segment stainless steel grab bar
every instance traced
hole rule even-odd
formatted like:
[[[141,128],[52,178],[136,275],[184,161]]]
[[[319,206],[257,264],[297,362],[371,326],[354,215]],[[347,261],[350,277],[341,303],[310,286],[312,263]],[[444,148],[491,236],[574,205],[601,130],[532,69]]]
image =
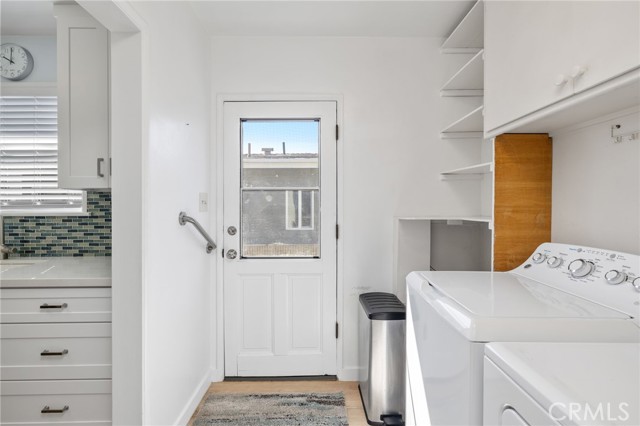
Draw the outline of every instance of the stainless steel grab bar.
[[[205,239],[207,241],[206,252],[209,253],[216,249],[216,245],[212,238],[209,235],[202,227],[197,220],[189,216],[184,212],[180,212],[179,217],[179,221],[180,225],[184,226],[187,222],[192,224],[200,233]]]

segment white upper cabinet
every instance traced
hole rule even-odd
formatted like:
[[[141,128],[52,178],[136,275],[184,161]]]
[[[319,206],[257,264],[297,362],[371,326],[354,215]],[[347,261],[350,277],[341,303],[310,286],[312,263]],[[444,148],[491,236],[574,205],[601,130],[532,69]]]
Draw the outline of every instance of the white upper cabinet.
[[[82,189],[95,188],[108,188],[110,184],[110,154],[109,97],[109,32],[80,7],[72,5],[56,5],[54,11],[57,21],[58,102],[59,166],[59,187],[64,188]]]
[[[573,45],[575,49],[573,68],[584,68],[584,74],[575,80],[574,92],[579,92],[629,71],[640,66],[640,2],[636,1],[580,1],[571,3],[573,7]]]
[[[514,2],[499,1],[485,3],[485,131],[488,135],[493,130],[620,75],[640,66],[640,2],[627,2],[538,1]]]

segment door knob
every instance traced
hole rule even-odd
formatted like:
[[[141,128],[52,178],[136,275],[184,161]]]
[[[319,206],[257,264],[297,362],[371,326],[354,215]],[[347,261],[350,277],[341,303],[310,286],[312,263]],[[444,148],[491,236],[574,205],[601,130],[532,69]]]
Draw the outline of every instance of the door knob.
[[[237,256],[237,251],[233,249],[231,249],[227,251],[226,254],[227,259],[231,259],[231,260],[236,258]]]

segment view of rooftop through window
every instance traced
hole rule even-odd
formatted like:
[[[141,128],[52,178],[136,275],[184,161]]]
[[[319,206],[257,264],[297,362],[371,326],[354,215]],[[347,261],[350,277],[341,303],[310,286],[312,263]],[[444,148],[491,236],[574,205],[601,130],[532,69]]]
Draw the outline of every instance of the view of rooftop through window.
[[[242,120],[242,167],[241,178],[242,196],[241,200],[242,220],[242,257],[318,257],[320,253],[320,225],[319,136],[319,121],[312,119],[302,120]]]

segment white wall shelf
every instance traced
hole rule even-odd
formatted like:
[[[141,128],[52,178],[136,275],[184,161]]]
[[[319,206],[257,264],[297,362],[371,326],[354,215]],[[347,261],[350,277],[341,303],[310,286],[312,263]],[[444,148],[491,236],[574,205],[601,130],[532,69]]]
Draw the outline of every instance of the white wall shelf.
[[[466,179],[481,179],[483,175],[488,174],[493,172],[493,162],[487,162],[456,169],[445,171],[440,173],[441,180]]]
[[[449,224],[456,224],[460,222],[475,222],[488,223],[491,230],[492,224],[492,216],[417,216],[415,217],[398,217],[397,220],[402,221],[445,221]]]
[[[441,46],[442,53],[476,53],[482,50],[484,42],[484,6],[482,1],[477,1],[468,13]]]
[[[454,122],[441,131],[441,139],[468,138],[483,138],[483,106],[480,106],[458,120]]]
[[[441,89],[441,96],[446,97],[454,97],[467,96],[474,97],[483,96],[484,92],[484,75],[483,50],[481,50],[455,74],[445,83]]]

